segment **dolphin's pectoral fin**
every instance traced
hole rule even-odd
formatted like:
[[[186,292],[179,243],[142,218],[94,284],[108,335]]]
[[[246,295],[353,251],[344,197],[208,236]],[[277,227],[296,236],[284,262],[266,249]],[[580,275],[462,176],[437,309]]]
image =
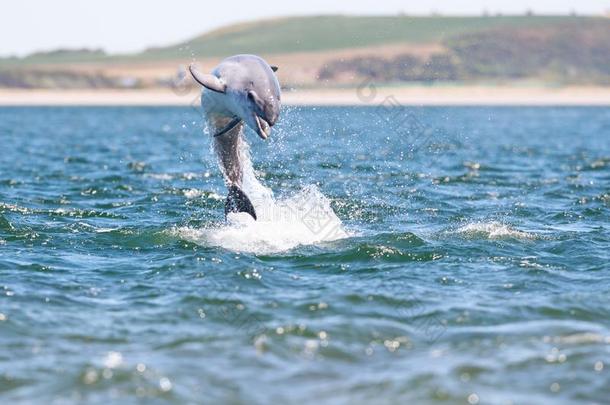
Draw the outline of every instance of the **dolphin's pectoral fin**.
[[[189,69],[194,79],[200,84],[210,90],[221,93],[225,93],[226,89],[226,85],[217,77],[211,74],[205,74],[199,71],[194,64],[189,65]]]
[[[231,213],[245,212],[252,216],[257,221],[257,216],[254,208],[250,200],[246,195],[239,187],[233,185],[229,187],[229,192],[225,204],[225,216]]]

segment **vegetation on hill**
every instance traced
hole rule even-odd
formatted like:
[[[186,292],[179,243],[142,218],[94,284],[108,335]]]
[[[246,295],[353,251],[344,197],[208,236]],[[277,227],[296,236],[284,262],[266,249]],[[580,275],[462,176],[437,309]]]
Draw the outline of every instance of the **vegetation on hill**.
[[[22,58],[15,57],[0,59],[0,68],[53,64],[79,63],[86,62],[104,61],[109,59],[109,55],[102,49],[90,49],[84,48],[82,49],[60,49],[49,51],[39,52],[33,53]]]
[[[525,78],[532,77],[576,83],[588,83],[597,82],[610,83],[610,20],[575,24],[570,24],[522,29],[496,29],[486,32],[466,34],[450,39],[447,44],[452,54],[459,62],[463,79],[484,78]]]
[[[423,58],[409,54],[403,54],[390,58],[386,58],[375,56],[363,56],[347,59],[339,59],[330,61],[321,68],[318,75],[321,80],[329,82],[340,81],[342,77],[350,81],[361,81],[368,79],[377,82],[414,82],[453,81],[460,79],[460,65],[448,54],[436,53],[427,58]]]
[[[102,88],[107,89],[125,89],[142,87],[139,79],[128,77],[111,77],[99,72],[78,72],[67,70],[44,70],[32,69],[20,70],[12,69],[0,73],[0,87],[29,89],[36,88],[50,88],[77,89],[81,88],[94,89]]]
[[[548,16],[504,16],[454,17],[432,16],[425,17],[399,16],[356,17],[352,16],[317,16],[313,17],[295,17],[261,21],[231,26],[208,33],[173,47],[150,49],[139,56],[146,58],[169,58],[192,53],[198,57],[213,56],[225,56],[241,53],[272,54],[279,53],[306,52],[365,47],[401,43],[421,44],[426,43],[439,43],[454,36],[502,27],[533,27],[559,24],[568,21],[589,21],[590,17]]]
[[[0,59],[0,67],[10,62],[24,64],[65,63],[100,61],[126,62],[139,60],[188,59],[193,55],[199,58],[208,57],[219,57],[242,53],[268,54],[323,51],[405,43],[414,44],[429,44],[440,43],[455,36],[500,28],[527,28],[552,26],[569,22],[585,24],[598,20],[609,21],[601,17],[557,16],[525,16],[474,16],[470,17],[438,16],[325,16],[291,17],[265,20],[233,25],[212,31],[174,46],[151,48],[141,53],[130,55],[107,55],[101,50],[63,50],[32,54],[24,58]]]
[[[107,77],[95,68],[96,64],[144,64],[161,61],[178,61],[189,62],[192,58],[221,57],[239,53],[253,53],[266,55],[323,52],[342,50],[342,56],[318,58],[309,68],[312,83],[319,79],[329,84],[353,84],[366,77],[383,82],[471,81],[493,79],[533,79],[549,82],[610,84],[610,19],[599,17],[523,15],[517,16],[445,17],[441,16],[418,17],[408,16],[318,16],[281,18],[234,25],[213,31],[177,45],[150,49],[134,55],[108,55],[100,50],[60,50],[33,54],[27,57],[0,59],[0,87],[130,87],[168,85],[167,76],[143,80],[130,74],[129,78]],[[403,51],[389,55],[375,50],[382,45],[400,45],[404,48],[432,45],[434,54]],[[92,67],[90,72],[70,70],[70,66],[80,62],[88,62]],[[358,50],[358,56],[349,56],[352,50]]]
[[[388,59],[372,56],[331,61],[321,68],[319,75],[321,79],[331,81],[347,76],[356,79],[369,79],[388,82],[413,81],[423,82],[442,81],[466,81],[490,79],[536,79],[548,82],[571,84],[610,84],[610,20],[572,21],[535,27],[503,27],[453,36],[443,41],[447,51],[423,59],[413,55],[405,54]]]

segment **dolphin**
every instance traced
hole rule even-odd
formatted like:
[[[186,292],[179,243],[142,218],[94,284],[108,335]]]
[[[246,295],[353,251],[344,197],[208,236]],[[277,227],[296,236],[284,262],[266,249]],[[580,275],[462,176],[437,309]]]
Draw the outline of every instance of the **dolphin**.
[[[256,220],[257,216],[252,203],[248,197],[242,190],[244,163],[240,145],[244,141],[244,127],[249,127],[265,141],[270,135],[271,129],[279,119],[281,104],[281,94],[279,82],[275,74],[277,67],[269,65],[266,61],[256,55],[236,55],[225,59],[209,74],[203,73],[192,63],[189,68],[194,79],[203,86],[201,98],[202,109],[210,127],[214,130],[213,143],[229,193],[225,202],[225,216],[233,212],[246,212]]]

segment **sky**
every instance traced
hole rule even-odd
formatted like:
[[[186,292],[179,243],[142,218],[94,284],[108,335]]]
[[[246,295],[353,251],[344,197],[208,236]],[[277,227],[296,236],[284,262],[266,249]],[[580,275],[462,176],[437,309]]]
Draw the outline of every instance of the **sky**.
[[[471,0],[419,1],[401,0],[351,0],[347,1],[315,0],[296,1],[280,0],[243,0],[231,1],[187,0],[155,1],[147,0],[3,0],[0,15],[0,56],[16,55],[21,56],[37,51],[61,48],[101,48],[113,53],[120,53],[138,51],[153,46],[171,45],[227,24],[255,19],[294,15],[337,14],[360,15],[364,14],[389,15],[400,13],[424,15],[434,12],[450,15],[478,15],[485,11],[490,13],[523,14],[527,9],[539,14],[567,14],[574,11],[580,14],[603,14],[610,10],[610,0],[499,0],[493,1]]]

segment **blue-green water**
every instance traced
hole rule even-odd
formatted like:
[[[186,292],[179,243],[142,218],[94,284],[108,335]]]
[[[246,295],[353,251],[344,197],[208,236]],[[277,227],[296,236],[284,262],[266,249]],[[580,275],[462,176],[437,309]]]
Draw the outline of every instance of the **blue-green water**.
[[[459,108],[394,109],[372,108],[287,108],[268,143],[248,134],[258,178],[273,191],[279,208],[330,204],[341,223],[301,212],[296,220],[269,221],[243,227],[223,222],[224,185],[197,112],[186,108],[0,108],[0,398],[2,403],[343,403],[479,403],[483,404],[606,403],[610,395],[610,110],[603,108]]]

